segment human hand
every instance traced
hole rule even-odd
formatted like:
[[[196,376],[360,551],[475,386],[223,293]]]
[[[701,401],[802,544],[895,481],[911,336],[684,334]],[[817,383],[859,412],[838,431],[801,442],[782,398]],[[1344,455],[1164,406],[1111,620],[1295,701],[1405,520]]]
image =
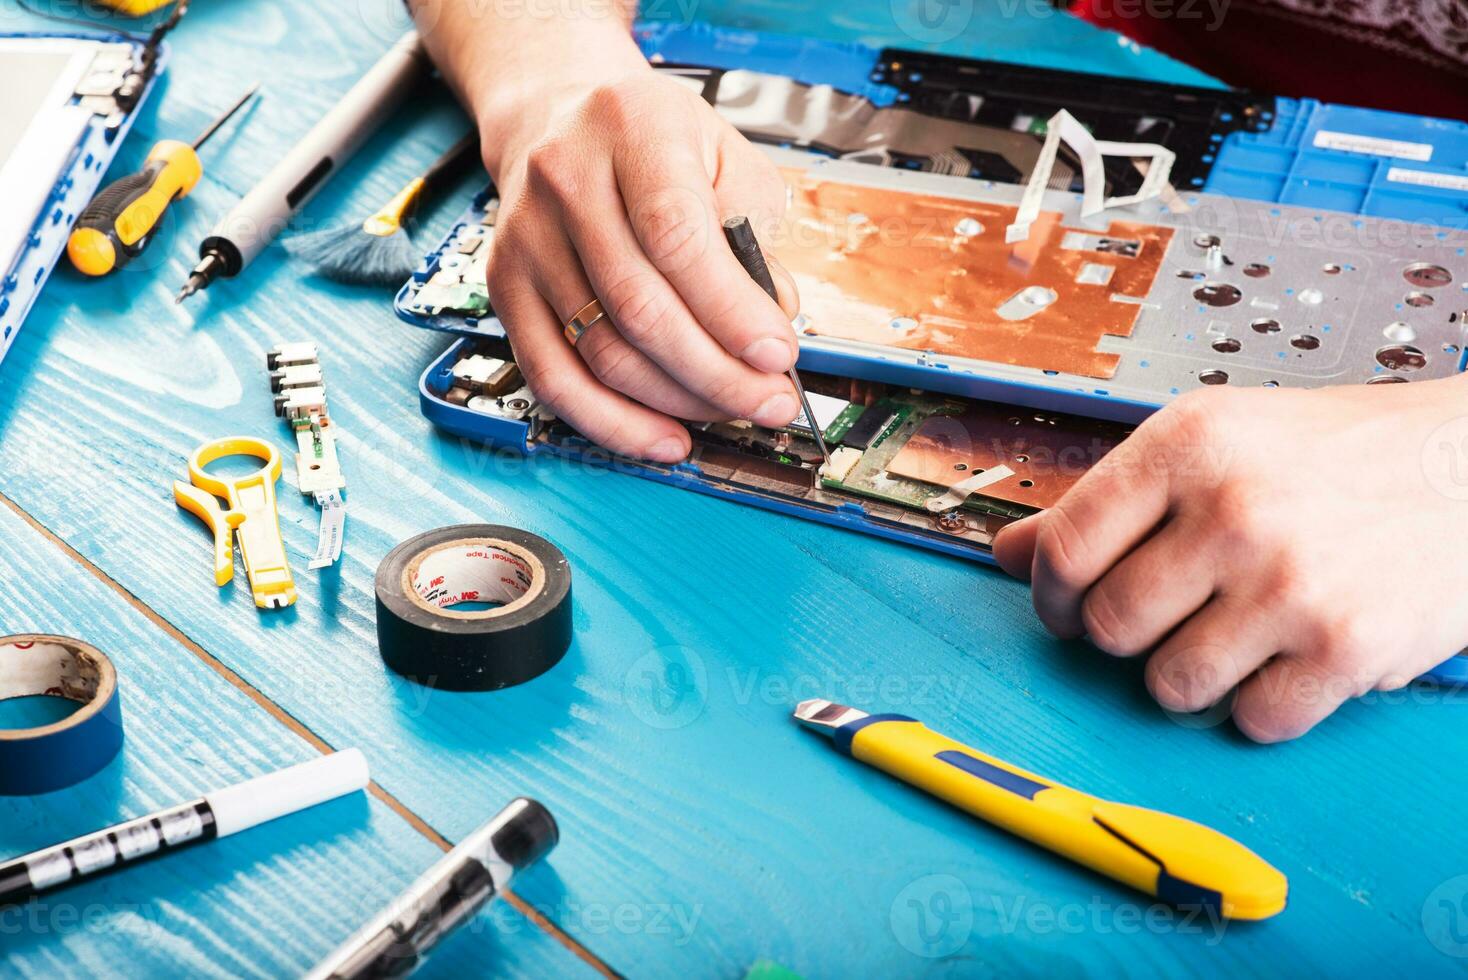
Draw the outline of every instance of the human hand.
[[[540,400],[589,439],[617,453],[669,462],[682,460],[691,448],[686,429],[674,421],[746,418],[767,427],[787,424],[799,411],[798,401],[786,373],[799,352],[790,322],[797,304],[793,279],[769,257],[782,305],[778,306],[742,270],[719,228],[723,217],[744,213],[766,240],[784,210],[785,190],[775,167],[693,92],[643,63],[576,82],[557,75],[554,88],[521,93],[522,111],[497,105],[494,122],[481,122],[487,165],[496,178],[501,204],[487,280],[492,304],[503,321],[527,383]],[[564,324],[592,299],[599,299],[608,317],[587,330],[573,347],[562,334]]]
[[[1459,446],[1439,426],[1468,416],[1464,378],[1429,382],[1305,390],[1212,388],[1189,393],[1149,419],[1085,475],[1055,507],[1003,529],[994,542],[995,557],[1006,572],[1032,581],[1035,607],[1046,627],[1061,637],[1087,636],[1104,651],[1120,657],[1150,653],[1146,683],[1161,706],[1181,713],[1205,710],[1238,689],[1231,708],[1236,724],[1249,738],[1269,742],[1298,737],[1343,703],[1372,689],[1393,690],[1468,646],[1468,489],[1454,467]]]

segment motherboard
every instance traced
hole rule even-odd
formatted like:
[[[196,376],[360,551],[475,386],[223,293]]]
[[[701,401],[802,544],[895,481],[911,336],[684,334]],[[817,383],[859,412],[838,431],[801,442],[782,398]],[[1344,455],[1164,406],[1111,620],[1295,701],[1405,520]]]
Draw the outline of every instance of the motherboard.
[[[743,420],[686,423],[694,447],[687,461],[674,469],[727,490],[824,510],[858,506],[865,518],[984,552],[997,531],[1006,524],[1052,505],[1101,458],[1131,432],[1131,426],[1051,412],[1020,411],[1005,405],[804,373],[815,420],[801,417],[782,429],[764,428]],[[546,449],[570,456],[601,453],[534,398],[503,341],[469,341],[442,377],[439,399],[495,422],[510,420],[523,424],[527,451]],[[973,476],[1005,467],[1004,477],[950,506],[934,504]],[[830,465],[824,465],[811,425],[818,426],[832,453]],[[624,464],[646,470],[666,468],[627,459]]]

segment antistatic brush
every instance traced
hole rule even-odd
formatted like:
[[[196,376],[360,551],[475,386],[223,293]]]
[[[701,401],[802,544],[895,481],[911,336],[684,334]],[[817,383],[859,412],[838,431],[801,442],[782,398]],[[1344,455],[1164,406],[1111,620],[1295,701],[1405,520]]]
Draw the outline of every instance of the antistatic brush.
[[[292,236],[283,242],[289,254],[311,265],[315,273],[333,281],[355,285],[397,286],[404,282],[416,268],[423,254],[413,245],[409,232],[412,215],[420,204],[451,182],[478,153],[478,136],[471,132],[442,155],[426,172],[410,181],[390,201],[360,224]]]

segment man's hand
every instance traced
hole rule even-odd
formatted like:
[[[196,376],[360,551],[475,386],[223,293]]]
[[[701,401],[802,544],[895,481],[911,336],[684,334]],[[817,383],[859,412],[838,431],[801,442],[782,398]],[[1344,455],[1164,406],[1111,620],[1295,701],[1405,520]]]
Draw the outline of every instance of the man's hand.
[[[1036,610],[1047,628],[1061,637],[1085,636],[1116,657],[1152,653],[1145,676],[1152,695],[1166,709],[1189,712],[1205,709],[1237,690],[1231,711],[1240,730],[1258,741],[1278,741],[1303,734],[1351,696],[1397,688],[1468,645],[1468,472],[1459,472],[1468,424],[1468,388],[1460,378],[1424,383],[1332,388],[1312,391],[1207,389],[1186,395],[1152,417],[1094,467],[1054,508],[1004,529],[995,540],[995,556],[1006,572],[1032,580]]]
[[[564,108],[548,120],[484,132],[502,200],[488,277],[490,299],[510,334],[518,362],[535,394],[588,438],[616,452],[665,461],[682,460],[689,451],[689,435],[671,417],[693,420],[746,418],[765,426],[782,426],[798,414],[798,401],[785,374],[799,353],[790,323],[795,303],[794,283],[772,260],[785,313],[744,272],[723,238],[720,221],[731,214],[748,214],[756,229],[773,229],[784,209],[784,187],[773,165],[691,91],[645,67],[620,79],[557,95]],[[594,297],[600,300],[608,319],[586,331],[574,348],[562,336],[562,325]]]

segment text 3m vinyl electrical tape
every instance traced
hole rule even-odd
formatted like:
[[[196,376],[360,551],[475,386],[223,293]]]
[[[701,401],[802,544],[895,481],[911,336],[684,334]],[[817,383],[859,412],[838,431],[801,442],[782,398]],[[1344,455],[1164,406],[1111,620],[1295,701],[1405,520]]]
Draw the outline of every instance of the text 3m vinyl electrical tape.
[[[559,663],[571,641],[571,577],[569,564],[557,547],[539,536],[511,527],[488,525],[457,525],[426,532],[399,544],[382,561],[376,574],[377,622],[380,651],[388,667],[424,685],[452,690],[495,690],[529,681]],[[479,608],[461,608],[472,602]]]

